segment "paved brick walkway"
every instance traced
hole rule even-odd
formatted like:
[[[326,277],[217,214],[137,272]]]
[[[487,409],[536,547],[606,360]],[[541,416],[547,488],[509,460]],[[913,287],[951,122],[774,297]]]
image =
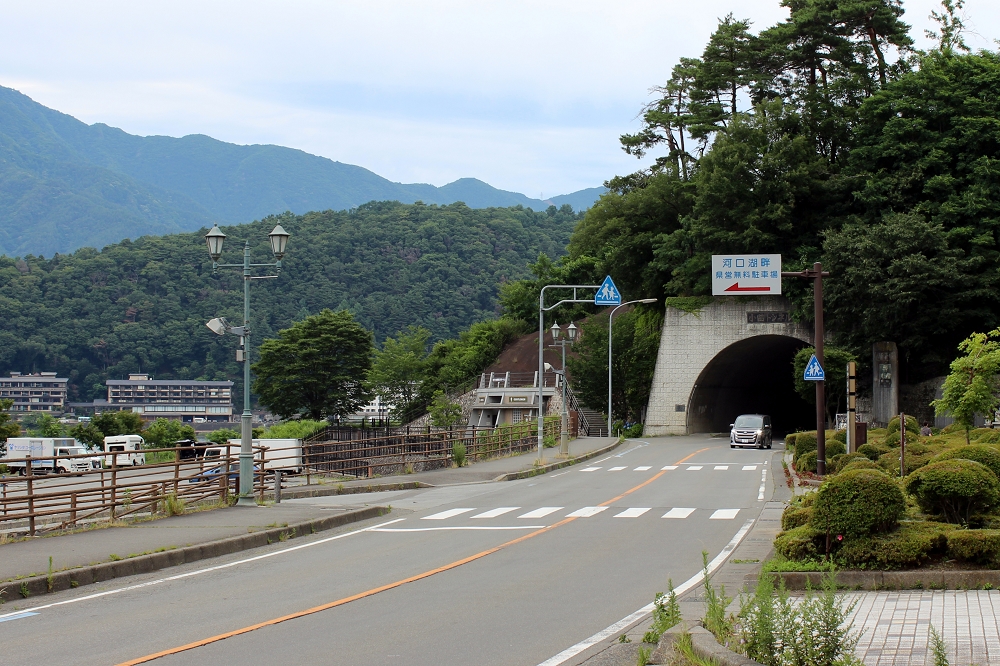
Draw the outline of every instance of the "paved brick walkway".
[[[953,666],[1000,664],[1000,591],[907,591],[903,592],[864,592],[845,594],[847,598],[859,600],[853,617],[855,630],[863,630],[856,652],[867,666],[880,666],[933,663],[929,647],[929,634],[931,625],[946,642],[949,662]]]

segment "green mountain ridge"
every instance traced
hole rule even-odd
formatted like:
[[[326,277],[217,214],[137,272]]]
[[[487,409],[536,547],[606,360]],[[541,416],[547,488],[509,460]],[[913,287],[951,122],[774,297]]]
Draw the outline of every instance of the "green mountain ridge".
[[[569,205],[578,211],[587,208],[606,190],[600,186],[542,201],[495,188],[474,178],[463,178],[443,186],[395,183],[363,168],[275,145],[235,145],[203,135],[139,137],[101,123],[90,125],[37,103],[14,89],[0,87],[0,253],[13,256],[62,254],[83,247],[101,247],[125,238],[190,231],[215,223],[236,224],[287,211],[299,214],[319,210],[348,210],[373,200],[446,205],[460,201],[473,208],[522,206],[536,210]]]

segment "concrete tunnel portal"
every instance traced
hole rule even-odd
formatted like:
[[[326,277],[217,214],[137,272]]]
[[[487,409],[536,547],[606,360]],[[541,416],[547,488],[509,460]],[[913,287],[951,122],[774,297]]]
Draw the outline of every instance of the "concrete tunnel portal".
[[[803,429],[815,428],[815,406],[803,399],[795,390],[792,363],[796,352],[808,344],[800,339],[783,335],[757,335],[733,343],[721,350],[702,370],[692,391],[687,409],[689,432],[727,432],[736,416],[747,413],[769,414],[772,418],[774,437]]]

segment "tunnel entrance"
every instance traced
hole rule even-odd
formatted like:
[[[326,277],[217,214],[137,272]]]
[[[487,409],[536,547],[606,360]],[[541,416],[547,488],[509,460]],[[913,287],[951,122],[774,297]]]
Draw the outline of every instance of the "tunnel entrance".
[[[738,341],[720,351],[701,372],[692,392],[688,406],[689,432],[727,432],[736,416],[747,413],[769,414],[772,420],[774,437],[798,430],[815,428],[815,406],[805,401],[795,390],[791,364],[796,352],[808,344],[796,338],[780,335],[760,335]]]

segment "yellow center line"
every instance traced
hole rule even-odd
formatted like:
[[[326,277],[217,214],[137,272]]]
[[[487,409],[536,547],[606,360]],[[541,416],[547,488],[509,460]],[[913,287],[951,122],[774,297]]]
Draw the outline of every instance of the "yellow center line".
[[[340,606],[438,574],[477,560],[574,521],[578,517],[567,517],[553,524],[475,554],[434,569],[334,601],[227,632],[124,662],[117,666],[131,666],[149,662],[167,656],[201,647],[233,637]],[[648,480],[597,506],[607,506],[648,485],[663,475],[666,470],[662,470]],[[709,448],[704,448],[694,452],[675,463],[679,465]]]

